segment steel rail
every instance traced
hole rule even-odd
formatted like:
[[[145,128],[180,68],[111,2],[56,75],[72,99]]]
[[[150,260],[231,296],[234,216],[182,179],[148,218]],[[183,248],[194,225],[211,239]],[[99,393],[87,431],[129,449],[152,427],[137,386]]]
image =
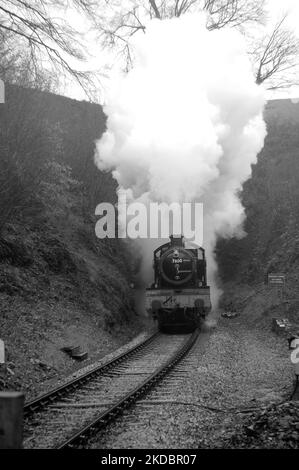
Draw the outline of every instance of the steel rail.
[[[72,435],[69,439],[58,445],[54,448],[61,449],[71,448],[81,446],[93,435],[109,423],[116,419],[123,411],[127,409],[142,397],[171,371],[177,363],[181,361],[191,349],[199,335],[199,331],[197,328],[179,350],[175,352],[167,362],[161,366],[148,378],[140,385],[134,389],[110,408],[99,415],[91,422],[80,430]]]
[[[36,412],[55,402],[55,400],[59,399],[65,396],[82,385],[108,371],[121,363],[131,356],[139,352],[153,341],[161,333],[155,332],[155,333],[137,345],[104,364],[99,366],[72,380],[47,392],[25,404],[24,409],[24,417],[27,418]]]

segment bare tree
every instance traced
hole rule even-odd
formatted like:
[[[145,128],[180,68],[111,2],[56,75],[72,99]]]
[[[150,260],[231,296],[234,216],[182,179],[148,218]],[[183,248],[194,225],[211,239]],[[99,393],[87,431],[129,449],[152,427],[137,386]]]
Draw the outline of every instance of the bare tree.
[[[32,64],[30,52],[25,48],[19,47],[12,33],[0,30],[0,35],[1,39],[0,44],[0,79],[7,83],[19,85],[25,87],[39,89],[39,90],[51,92],[58,88],[59,78],[57,71],[43,68],[40,63]]]
[[[228,26],[235,27],[242,29],[249,24],[256,23],[262,23],[265,18],[264,5],[265,7],[265,0],[255,1],[257,0],[205,0],[203,7],[208,13],[208,22],[207,26],[209,30],[218,29]]]
[[[123,8],[122,3],[118,0],[106,1],[106,8],[103,9],[102,17],[98,23],[98,26],[104,46],[109,46],[118,50],[120,56],[125,57],[125,65],[128,70],[132,64],[132,53],[130,47],[130,40],[135,34],[140,32],[145,33],[146,29],[146,23],[148,19],[167,19],[175,17],[179,17],[187,13],[192,13],[202,11],[207,11],[207,26],[210,30],[223,28],[227,26],[236,27],[241,29],[250,23],[261,23],[264,19],[264,8],[265,0],[158,0],[151,0],[135,1],[128,3],[128,8]]]
[[[78,33],[65,22],[62,19],[68,7],[76,8],[86,15],[90,19],[94,18],[93,14],[96,3],[91,0],[70,0],[67,2],[60,0],[2,0],[0,4],[0,30],[2,37],[5,32],[14,38],[14,45],[19,44],[26,45],[28,48],[27,58],[30,58],[31,67],[38,73],[39,65],[46,60],[52,64],[55,68],[68,73],[76,79],[85,91],[90,81],[89,73],[80,71],[71,65],[71,62],[78,61],[83,61],[85,57]],[[59,10],[60,15],[56,14]]]
[[[293,85],[298,85],[299,81],[295,74],[298,74],[299,56],[299,41],[295,34],[285,26],[287,15],[284,15],[276,24],[270,33],[262,37],[261,41],[253,51],[252,55],[256,70],[256,83],[261,84],[267,81],[267,89],[272,90],[282,88],[287,88]]]

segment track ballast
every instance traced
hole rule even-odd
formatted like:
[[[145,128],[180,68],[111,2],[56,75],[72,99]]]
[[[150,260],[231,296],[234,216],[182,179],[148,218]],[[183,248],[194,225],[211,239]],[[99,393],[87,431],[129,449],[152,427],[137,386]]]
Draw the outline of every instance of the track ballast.
[[[25,408],[25,423],[24,448],[56,448],[81,447],[96,432],[112,421],[151,389],[184,357],[191,348],[199,334],[197,329],[192,335],[165,335],[157,333],[139,345],[106,364],[94,369],[66,384],[30,402]]]

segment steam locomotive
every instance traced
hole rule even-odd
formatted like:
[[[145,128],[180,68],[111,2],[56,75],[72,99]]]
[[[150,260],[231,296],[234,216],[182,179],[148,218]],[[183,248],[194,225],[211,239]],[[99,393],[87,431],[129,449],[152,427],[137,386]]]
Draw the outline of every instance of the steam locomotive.
[[[186,330],[192,330],[200,326],[202,321],[211,309],[210,288],[207,284],[205,250],[193,243],[186,243],[183,236],[174,236],[172,235],[169,242],[157,248],[154,252],[153,266],[154,270],[154,282],[151,287],[146,289],[146,309],[158,323],[159,330],[165,332],[173,329]]]

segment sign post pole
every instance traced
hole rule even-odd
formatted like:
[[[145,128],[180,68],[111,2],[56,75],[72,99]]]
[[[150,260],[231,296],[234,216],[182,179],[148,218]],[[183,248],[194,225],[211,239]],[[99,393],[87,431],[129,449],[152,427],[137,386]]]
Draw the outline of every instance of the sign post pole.
[[[18,449],[22,448],[23,432],[23,418],[24,396],[23,392],[0,392],[0,449]]]
[[[283,273],[268,273],[267,280],[268,285],[271,287],[274,287],[278,290],[276,290],[279,301],[283,304],[283,313],[285,317],[287,310],[286,301],[285,303],[286,297],[285,293],[286,275]]]
[[[0,104],[4,104],[5,102],[5,86],[3,80],[0,79]]]
[[[1,338],[0,340],[0,364],[5,364],[5,345],[3,340]]]

